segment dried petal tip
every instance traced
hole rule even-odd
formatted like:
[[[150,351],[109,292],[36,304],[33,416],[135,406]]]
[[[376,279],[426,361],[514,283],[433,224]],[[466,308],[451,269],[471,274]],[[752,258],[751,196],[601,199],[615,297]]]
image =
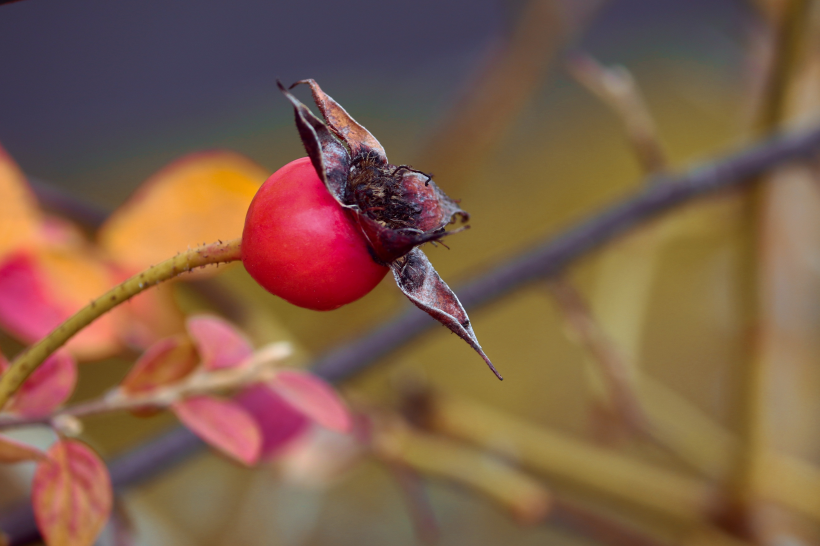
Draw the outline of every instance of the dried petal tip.
[[[416,248],[401,259],[391,264],[395,279],[399,287],[411,302],[440,322],[465,341],[481,356],[499,380],[503,379],[479,344],[466,313],[455,294],[439,276],[423,252]]]

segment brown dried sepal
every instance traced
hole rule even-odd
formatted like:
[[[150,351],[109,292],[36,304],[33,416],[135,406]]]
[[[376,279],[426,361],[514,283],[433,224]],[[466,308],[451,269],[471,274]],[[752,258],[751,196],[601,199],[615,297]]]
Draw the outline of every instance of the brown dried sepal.
[[[445,227],[456,220],[467,221],[469,216],[433,182],[431,176],[405,165],[393,165],[388,162],[384,149],[375,137],[354,119],[334,100],[323,92],[314,80],[300,80],[292,85],[305,84],[310,86],[314,100],[325,119],[324,123],[278,82],[280,89],[294,107],[297,129],[317,174],[340,205],[351,211],[369,243],[375,261],[391,267],[399,287],[411,301],[462,338],[478,352],[496,375],[502,379],[479,345],[465,312],[455,295],[441,279],[418,246],[427,242],[434,242],[460,230],[446,231]]]
[[[418,247],[390,265],[399,287],[411,302],[447,327],[471,346],[484,360],[498,378],[503,379],[484,352],[477,340],[466,312],[455,294],[437,273],[423,252]]]

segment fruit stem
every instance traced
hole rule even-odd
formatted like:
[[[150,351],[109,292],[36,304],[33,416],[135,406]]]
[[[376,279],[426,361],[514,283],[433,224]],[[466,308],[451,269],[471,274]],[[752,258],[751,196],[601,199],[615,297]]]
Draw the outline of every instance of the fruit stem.
[[[0,376],[0,410],[25,380],[53,353],[84,328],[108,311],[153,286],[196,268],[212,264],[226,263],[240,260],[241,238],[229,241],[213,243],[189,250],[148,268],[109,290],[70,317],[44,338],[21,353],[11,364],[7,371]]]

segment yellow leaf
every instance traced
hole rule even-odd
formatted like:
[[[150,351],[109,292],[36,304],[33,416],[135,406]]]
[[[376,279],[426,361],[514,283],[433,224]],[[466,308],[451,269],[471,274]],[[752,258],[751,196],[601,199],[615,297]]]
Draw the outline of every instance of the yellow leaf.
[[[30,245],[35,238],[39,219],[39,214],[36,200],[30,190],[23,174],[10,156],[0,147],[0,205],[0,259],[10,252],[20,247]]]
[[[112,287],[116,283],[115,278],[111,271],[87,249],[52,248],[42,248],[36,255],[36,260],[47,286],[47,293],[58,306],[66,310],[66,315],[63,320]],[[70,352],[82,360],[104,358],[116,353],[120,348],[116,325],[112,315],[106,315],[91,324],[67,344]]]
[[[248,207],[258,188],[267,177],[266,171],[246,158],[231,152],[215,151],[189,155],[171,164],[153,176],[121,207],[116,211],[101,229],[99,236],[100,245],[117,264],[134,271],[138,271],[187,249],[208,242],[233,239],[241,236]]]

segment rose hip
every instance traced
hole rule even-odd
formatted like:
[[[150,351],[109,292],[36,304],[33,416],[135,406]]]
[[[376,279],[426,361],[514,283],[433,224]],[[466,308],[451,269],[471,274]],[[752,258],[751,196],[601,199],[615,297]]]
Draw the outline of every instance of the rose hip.
[[[305,157],[291,162],[274,173],[262,186],[254,198],[247,213],[242,240],[242,261],[249,274],[268,291],[298,306],[316,310],[331,310],[361,298],[373,289],[390,269],[378,264],[373,258],[366,239],[351,214],[334,199],[318,176],[309,158]]]

